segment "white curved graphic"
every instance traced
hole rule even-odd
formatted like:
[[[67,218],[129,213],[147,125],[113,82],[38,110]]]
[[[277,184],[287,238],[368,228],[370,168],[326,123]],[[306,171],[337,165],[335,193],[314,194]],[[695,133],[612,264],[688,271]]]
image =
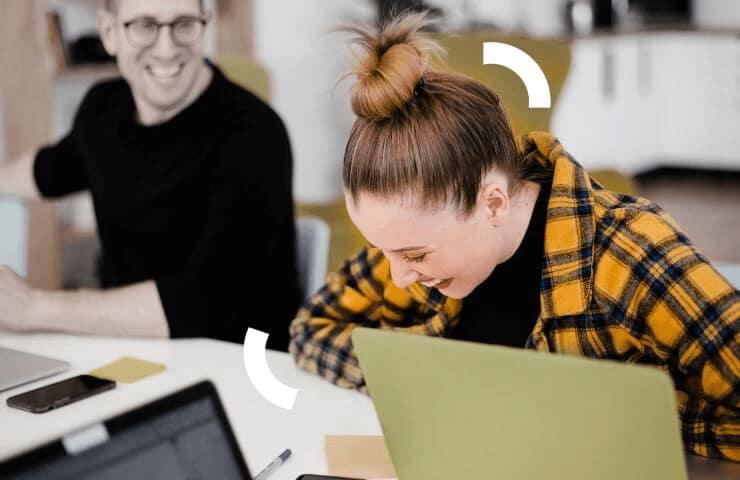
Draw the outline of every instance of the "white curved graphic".
[[[529,108],[551,108],[551,99],[549,85],[543,71],[534,59],[522,50],[506,43],[494,42],[483,42],[483,64],[496,64],[510,69],[521,78],[528,92]]]
[[[287,410],[292,410],[296,400],[298,390],[281,383],[270,371],[266,358],[266,345],[268,334],[256,329],[248,328],[245,338],[243,350],[243,360],[248,377],[260,395],[273,404]]]

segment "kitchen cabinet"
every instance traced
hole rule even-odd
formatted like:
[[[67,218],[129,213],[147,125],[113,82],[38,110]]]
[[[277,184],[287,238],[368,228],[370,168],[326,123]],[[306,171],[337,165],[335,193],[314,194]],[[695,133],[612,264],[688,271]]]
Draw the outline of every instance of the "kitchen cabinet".
[[[729,170],[740,170],[740,36],[728,33],[685,32],[653,32],[580,38],[573,40],[571,69],[553,113],[552,130],[575,157],[588,168],[614,168],[630,175],[662,166]]]

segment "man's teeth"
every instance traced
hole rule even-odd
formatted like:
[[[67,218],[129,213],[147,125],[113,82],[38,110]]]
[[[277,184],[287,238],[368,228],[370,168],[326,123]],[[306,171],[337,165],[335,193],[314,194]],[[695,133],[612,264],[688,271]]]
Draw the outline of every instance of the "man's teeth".
[[[181,65],[175,65],[170,67],[152,66],[150,68],[151,73],[156,77],[160,77],[165,78],[173,77],[179,73],[181,69]]]
[[[443,280],[437,280],[433,281],[427,282],[422,282],[422,284],[428,287],[434,287],[443,282]]]

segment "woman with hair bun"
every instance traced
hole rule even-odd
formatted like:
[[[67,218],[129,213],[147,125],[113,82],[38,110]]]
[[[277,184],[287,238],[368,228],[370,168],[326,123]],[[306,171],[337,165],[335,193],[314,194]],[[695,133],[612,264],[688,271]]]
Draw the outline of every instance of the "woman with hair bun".
[[[546,132],[534,132],[515,139],[499,98],[484,85],[463,75],[432,70],[427,60],[439,47],[417,32],[427,23],[424,13],[403,15],[378,30],[359,27],[350,29],[362,51],[353,71],[357,81],[352,90],[351,106],[357,116],[345,150],[343,177],[346,205],[351,218],[369,244],[342,266],[298,313],[290,328],[290,349],[298,365],[342,387],[366,390],[350,338],[357,325],[598,358],[653,364],[671,374],[677,391],[685,447],[696,454],[740,460],[740,294],[701,255],[671,217],[650,201],[605,190]]]

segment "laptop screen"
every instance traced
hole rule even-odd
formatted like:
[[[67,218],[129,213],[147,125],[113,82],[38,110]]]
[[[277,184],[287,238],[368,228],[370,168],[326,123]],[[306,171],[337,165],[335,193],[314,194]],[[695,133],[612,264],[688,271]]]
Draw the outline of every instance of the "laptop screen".
[[[0,466],[0,477],[15,479],[104,479],[115,480],[152,478],[163,479],[251,479],[213,385],[209,382],[203,382],[103,423],[108,437],[95,446],[79,452],[70,451],[71,442],[63,440],[37,449]]]

